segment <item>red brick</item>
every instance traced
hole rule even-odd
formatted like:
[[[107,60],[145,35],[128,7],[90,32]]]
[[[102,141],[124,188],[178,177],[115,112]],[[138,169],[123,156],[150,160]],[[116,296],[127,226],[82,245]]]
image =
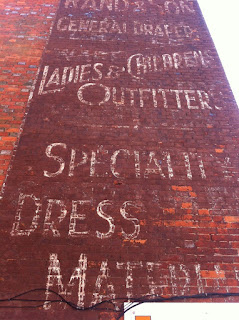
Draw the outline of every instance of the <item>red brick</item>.
[[[202,270],[201,273],[202,277],[205,278],[210,278],[208,279],[213,278],[211,279],[216,278],[225,278],[225,273],[222,271],[221,270],[218,274],[216,271],[208,271]]]
[[[64,8],[64,0],[57,13],[58,0],[14,1],[2,0],[0,4],[1,14],[0,88],[1,92],[0,133],[0,185],[4,185],[1,212],[1,243],[0,258],[2,287],[0,295],[5,298],[35,287],[46,287],[49,271],[56,272],[56,265],[50,269],[49,254],[57,253],[61,266],[61,277],[55,278],[53,289],[58,291],[57,279],[62,279],[65,287],[84,252],[87,256],[86,287],[85,305],[90,306],[93,296],[108,300],[114,294],[127,300],[129,296],[141,297],[154,289],[158,295],[168,296],[197,294],[201,292],[238,292],[239,276],[239,255],[238,184],[239,172],[237,154],[239,117],[236,105],[211,39],[195,1],[186,4],[195,6],[196,13],[184,12],[180,9],[183,1],[175,0],[179,7],[180,15],[173,11],[175,4],[163,0],[138,2],[145,7],[137,9],[134,1],[130,1],[129,12],[116,12],[113,0],[112,13],[107,2],[103,11],[92,8],[73,10]],[[47,42],[55,13],[72,23],[70,29],[78,19],[93,21],[91,28],[96,28],[99,18],[110,26],[113,22],[126,23],[126,32],[104,33],[104,28],[99,32],[88,31],[71,33],[71,38],[79,35],[80,39],[69,39],[69,31],[58,32],[55,25]],[[37,94],[45,65],[50,66],[47,82],[56,67],[63,73],[63,67],[86,68],[82,80],[70,78],[64,89],[55,93]],[[2,319],[79,319],[81,314],[54,304],[49,311],[38,310],[3,310]],[[10,235],[20,220],[19,228],[28,228],[36,208],[33,200],[28,199],[21,210],[20,193],[34,195],[42,203],[38,227],[28,236]],[[113,320],[118,314],[94,311],[82,316],[87,320]],[[173,29],[163,30],[169,26],[173,28],[178,24],[189,25],[193,32],[179,41],[178,37],[189,30],[180,29],[169,42]],[[77,304],[79,281],[72,278],[72,294],[63,296]],[[27,108],[30,87],[35,78],[38,66],[40,71],[33,98]],[[69,224],[76,218],[77,232],[85,231],[90,233],[71,236]],[[82,216],[73,217],[74,206],[78,200],[90,200],[85,209],[78,205],[76,212]],[[96,92],[88,88],[81,97],[78,89],[91,83],[98,86]],[[110,222],[114,224],[113,234],[103,240],[95,235],[108,233]],[[51,203],[57,199],[64,202],[62,212],[55,204],[49,217]],[[48,178],[45,172],[56,172],[64,162],[63,173]],[[111,77],[114,66],[122,69],[122,75]],[[142,26],[135,36],[133,21],[138,21]],[[46,148],[53,143],[62,143],[54,148],[50,156]],[[19,143],[15,145],[22,123],[22,133]],[[108,101],[99,102],[105,90]],[[53,235],[54,226],[59,229],[60,237]],[[124,91],[124,102],[120,101],[120,87]],[[56,88],[56,80],[45,89]],[[151,34],[158,23],[158,35]],[[209,93],[209,102],[203,94],[203,90]],[[14,151],[7,180],[7,169]],[[60,87],[68,79],[60,78]],[[117,1],[121,9],[125,1]],[[93,103],[85,104],[83,99],[88,99]],[[136,237],[133,233],[138,227],[139,233]],[[107,265],[101,271],[102,261]],[[132,93],[129,89],[136,91],[133,100]],[[50,226],[51,218],[56,223]],[[225,298],[216,301],[230,301]],[[205,66],[210,55],[210,63]],[[15,217],[20,211],[21,217]],[[43,292],[41,298],[47,297]],[[139,65],[144,60],[144,66]]]

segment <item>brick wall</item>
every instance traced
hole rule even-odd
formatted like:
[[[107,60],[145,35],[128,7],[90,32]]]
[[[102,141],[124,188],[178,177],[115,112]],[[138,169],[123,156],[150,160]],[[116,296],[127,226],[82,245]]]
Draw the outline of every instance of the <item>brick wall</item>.
[[[6,297],[35,288],[54,290],[81,307],[86,307],[107,299],[123,297],[128,299],[154,293],[168,297],[217,292],[237,293],[239,280],[238,231],[238,157],[236,149],[238,138],[238,110],[218,57],[196,1],[99,1],[67,0],[59,1],[16,2],[2,2],[1,7],[1,74],[0,85],[2,105],[1,113],[1,179],[3,186],[1,210],[1,268],[0,289],[1,297]],[[54,317],[76,319],[80,314],[66,306],[46,303],[37,310],[16,309],[4,311],[5,318],[30,318],[43,319]],[[82,319],[114,319],[116,313],[92,312],[83,313]],[[50,291],[27,294],[27,298],[55,299]],[[27,106],[29,94],[39,66],[39,73]],[[239,301],[231,297],[215,301]],[[26,306],[26,302],[16,302],[10,305]],[[11,170],[5,179],[11,157]],[[12,152],[21,130],[21,137]],[[116,301],[116,306],[121,307],[121,301]]]
[[[48,39],[51,25],[54,19],[58,3],[58,1],[6,1],[2,0],[0,4],[1,16],[1,22],[0,26],[1,30],[0,68],[1,116],[1,125],[0,129],[1,141],[1,152],[0,159],[1,163],[0,174],[0,182],[2,186],[11,157],[13,148],[17,138],[24,115],[28,99],[29,93],[33,84],[41,59],[43,51]]]

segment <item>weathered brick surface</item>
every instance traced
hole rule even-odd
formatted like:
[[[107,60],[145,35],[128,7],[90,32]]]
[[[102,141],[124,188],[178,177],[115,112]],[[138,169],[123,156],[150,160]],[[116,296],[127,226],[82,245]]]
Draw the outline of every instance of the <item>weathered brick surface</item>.
[[[1,149],[0,160],[0,185],[2,186],[17,137],[27,104],[29,93],[33,84],[43,51],[49,36],[50,28],[55,16],[56,11],[59,1],[55,0],[43,1],[8,1],[2,0],[0,4],[0,91],[1,95],[0,134],[1,139],[0,142]]]
[[[42,60],[39,74],[21,135],[3,191],[1,210],[1,298],[34,288],[48,287],[82,307],[107,299],[121,297],[129,298],[152,294],[171,296],[215,292],[238,292],[239,275],[238,228],[238,189],[239,171],[237,150],[239,113],[220,62],[196,1],[103,1],[63,0],[60,4],[54,26]],[[33,80],[48,36],[53,15],[56,11],[57,2],[30,2],[3,3],[1,88],[3,93],[1,152],[2,180],[5,176],[14,142],[18,135],[29,93],[29,87]],[[52,317],[78,319],[79,313],[55,304],[45,306],[37,311],[17,310],[3,312],[4,318],[47,319]],[[100,314],[91,313],[80,315],[84,319],[111,319],[115,316],[104,312]],[[30,296],[53,299],[53,295],[47,292]],[[219,301],[239,300],[230,298]]]

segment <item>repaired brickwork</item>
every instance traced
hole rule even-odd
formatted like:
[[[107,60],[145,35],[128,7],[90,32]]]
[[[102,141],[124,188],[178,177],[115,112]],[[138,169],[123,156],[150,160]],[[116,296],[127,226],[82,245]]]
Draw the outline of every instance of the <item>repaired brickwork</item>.
[[[136,1],[120,0],[50,0],[46,2],[38,1],[1,2],[1,39],[2,49],[1,54],[1,178],[3,182],[1,212],[1,253],[0,298],[7,297],[35,288],[48,288],[45,292],[30,294],[31,298],[39,297],[46,301],[38,310],[15,309],[2,311],[4,318],[45,319],[59,318],[112,320],[118,315],[113,312],[86,312],[82,314],[66,305],[46,302],[56,298],[49,290],[54,290],[80,307],[85,307],[110,299],[125,297],[125,300],[151,294],[163,295],[167,297],[215,292],[238,292],[239,276],[238,226],[239,170],[237,149],[239,113],[214,46],[196,1],[178,0],[173,1],[155,0]],[[29,94],[39,67],[39,73],[28,103]],[[239,301],[235,297],[216,301]],[[6,173],[11,156],[12,160],[6,179]],[[119,309],[122,300],[114,303]],[[15,305],[26,305],[22,302]]]
[[[0,4],[0,91],[1,95],[0,134],[1,139],[0,142],[1,149],[0,160],[0,185],[2,186],[11,157],[13,148],[17,138],[24,115],[30,91],[36,76],[37,69],[40,63],[43,51],[48,39],[51,25],[54,19],[59,0],[37,1],[10,1],[2,0]]]

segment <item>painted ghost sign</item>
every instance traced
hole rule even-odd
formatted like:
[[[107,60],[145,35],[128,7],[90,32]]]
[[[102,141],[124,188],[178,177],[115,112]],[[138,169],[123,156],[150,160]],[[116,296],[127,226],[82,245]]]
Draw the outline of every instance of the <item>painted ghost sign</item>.
[[[81,307],[119,296],[128,298],[149,294],[180,295],[206,292],[210,286],[217,290],[226,285],[227,275],[216,258],[217,253],[226,258],[211,244],[219,240],[216,228],[222,229],[229,225],[238,207],[238,185],[239,173],[235,157],[231,156],[226,142],[218,136],[218,129],[222,126],[226,136],[231,128],[225,87],[213,80],[212,73],[220,67],[216,53],[206,31],[200,24],[197,4],[193,1],[97,1],[63,0],[60,4],[50,38],[42,60],[23,129],[5,186],[1,210],[4,252],[4,258],[15,263],[15,276],[9,280],[9,290],[13,287],[20,291],[35,287],[44,287],[58,291],[62,295],[70,298]],[[46,301],[43,312],[60,309]],[[237,283],[238,273],[236,268],[231,276]],[[51,293],[47,289],[43,298],[50,299]],[[232,199],[225,205],[221,204],[226,197]],[[231,248],[231,256],[237,255],[237,251]],[[219,211],[226,218],[218,219]],[[215,258],[209,265],[208,256]]]

